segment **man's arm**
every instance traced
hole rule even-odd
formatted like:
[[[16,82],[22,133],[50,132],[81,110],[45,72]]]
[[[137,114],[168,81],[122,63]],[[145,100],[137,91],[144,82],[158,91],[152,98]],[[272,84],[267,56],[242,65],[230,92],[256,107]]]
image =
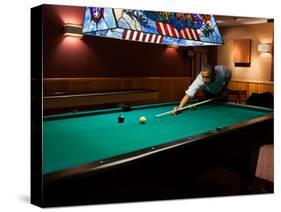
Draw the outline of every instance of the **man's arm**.
[[[226,67],[225,68],[225,82],[224,89],[227,90],[228,86],[229,83],[232,77],[232,72],[230,68]]]
[[[184,107],[184,105],[188,103],[190,99],[194,98],[193,97],[196,93],[198,89],[200,89],[203,84],[203,82],[201,78],[200,79],[200,75],[199,74],[190,86],[186,92],[186,93],[182,99],[181,100],[179,105],[173,109],[172,115],[176,115],[178,109],[182,109],[180,108]]]
[[[185,95],[181,100],[179,105],[173,109],[173,110],[172,114],[175,115],[176,115],[177,111],[182,108],[185,104],[187,104],[190,98],[188,95]]]
[[[187,104],[190,98],[188,95],[185,95],[182,99],[178,107],[178,109],[182,109],[180,108],[184,107],[185,104]]]
[[[223,66],[225,78],[225,82],[223,87],[220,93],[219,94],[221,100],[225,100],[227,99],[228,91],[228,86],[230,81],[232,77],[232,72],[230,68]]]

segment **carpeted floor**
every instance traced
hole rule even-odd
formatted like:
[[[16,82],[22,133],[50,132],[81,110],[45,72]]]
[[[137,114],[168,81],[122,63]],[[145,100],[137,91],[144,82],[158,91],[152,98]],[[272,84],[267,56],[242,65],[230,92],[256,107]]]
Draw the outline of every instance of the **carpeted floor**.
[[[240,179],[239,175],[234,172],[228,170],[221,167],[216,168],[210,172],[198,177],[196,180],[198,187],[198,193],[203,196],[215,196],[234,195],[253,194],[257,194],[274,193],[274,164],[273,160],[274,156],[274,144],[263,145],[260,149],[258,161],[256,172],[256,177],[248,186]]]
[[[256,194],[273,193],[274,189],[273,182],[257,177],[247,187],[245,182],[241,181],[240,176],[234,172],[228,170],[221,167],[219,167],[208,173],[201,176],[196,179],[196,183],[198,184],[198,192],[203,196],[218,196],[239,195]]]

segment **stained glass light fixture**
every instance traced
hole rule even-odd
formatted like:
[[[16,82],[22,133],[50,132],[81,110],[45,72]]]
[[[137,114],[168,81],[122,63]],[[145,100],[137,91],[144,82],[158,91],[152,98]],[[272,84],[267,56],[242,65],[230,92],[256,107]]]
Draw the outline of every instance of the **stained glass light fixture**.
[[[178,46],[194,46],[217,45],[223,44],[223,40],[221,36],[214,17],[213,15],[186,13],[162,12],[138,10],[89,7],[86,7],[82,33],[84,34],[103,37],[142,42],[162,44]]]

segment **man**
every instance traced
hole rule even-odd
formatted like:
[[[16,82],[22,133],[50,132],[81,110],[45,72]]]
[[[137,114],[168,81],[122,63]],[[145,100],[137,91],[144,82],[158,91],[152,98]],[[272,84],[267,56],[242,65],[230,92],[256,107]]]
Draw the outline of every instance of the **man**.
[[[204,64],[201,68],[201,71],[198,75],[194,81],[186,91],[186,94],[182,99],[180,103],[177,107],[175,107],[172,113],[174,116],[178,111],[180,109],[191,100],[199,89],[202,89],[206,98],[213,98],[221,96],[225,94],[228,84],[231,79],[232,73],[231,75],[231,70],[222,65],[218,65],[214,67],[208,64]]]

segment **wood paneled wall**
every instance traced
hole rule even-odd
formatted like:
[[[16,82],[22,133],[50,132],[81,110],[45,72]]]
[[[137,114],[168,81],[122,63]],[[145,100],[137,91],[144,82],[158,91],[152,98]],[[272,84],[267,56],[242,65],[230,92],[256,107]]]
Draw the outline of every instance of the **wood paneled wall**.
[[[54,92],[61,92],[59,91],[68,92],[88,92],[107,91],[129,89],[151,89],[158,90],[159,94],[159,100],[156,102],[179,101],[183,97],[184,93],[188,86],[191,82],[191,78],[187,77],[145,77],[141,78],[44,78],[43,83],[44,84],[43,88],[44,96],[47,96]]]
[[[273,82],[268,82],[248,81],[236,80],[232,80],[229,84],[229,89],[234,90],[246,90],[247,92],[247,97],[249,97],[252,93],[256,93],[271,92],[273,95],[274,91],[274,86]]]
[[[156,102],[179,101],[183,96],[185,91],[193,80],[189,77],[144,77],[142,78],[44,78],[43,83],[43,88],[44,96],[48,96],[53,92],[94,92],[107,91],[129,89],[151,89],[158,90],[159,94],[159,98]],[[246,81],[232,80],[229,85],[229,89],[234,90],[247,90],[247,98],[253,93],[271,92],[272,94],[274,91],[274,84],[271,82],[264,82]]]

